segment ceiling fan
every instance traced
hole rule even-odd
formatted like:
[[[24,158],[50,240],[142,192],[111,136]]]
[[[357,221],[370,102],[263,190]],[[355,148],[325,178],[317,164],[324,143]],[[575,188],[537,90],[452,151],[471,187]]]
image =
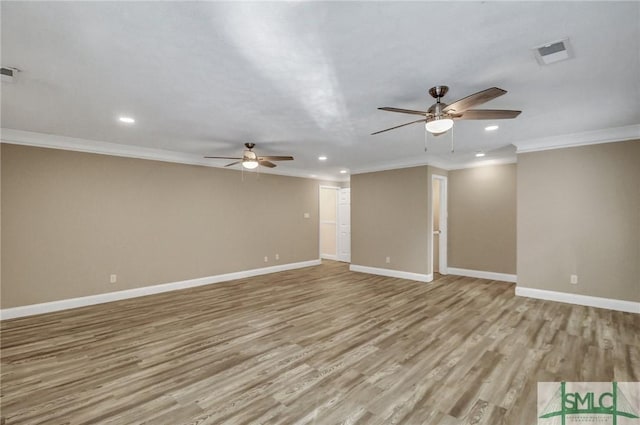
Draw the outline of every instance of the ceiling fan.
[[[416,123],[424,122],[427,131],[437,136],[444,133],[453,127],[454,120],[512,119],[518,116],[522,111],[509,110],[469,109],[475,106],[485,103],[506,93],[508,91],[495,87],[478,92],[449,104],[441,102],[441,98],[445,96],[449,89],[448,86],[436,86],[429,89],[429,94],[437,101],[425,111],[412,110],[390,107],[380,107],[379,110],[418,115],[424,116],[421,119],[372,133],[373,135]]]
[[[276,164],[270,161],[276,161],[293,160],[293,156],[257,156],[253,149],[256,145],[253,143],[244,143],[245,148],[242,158],[221,156],[205,156],[205,158],[216,159],[230,159],[237,160],[224,166],[229,167],[241,163],[244,168],[249,169],[254,169],[260,165],[270,168],[276,167]]]

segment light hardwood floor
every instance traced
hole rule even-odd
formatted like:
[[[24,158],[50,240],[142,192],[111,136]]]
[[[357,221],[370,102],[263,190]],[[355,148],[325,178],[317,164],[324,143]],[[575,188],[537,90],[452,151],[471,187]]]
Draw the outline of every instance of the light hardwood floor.
[[[346,264],[327,261],[320,266],[84,308],[2,322],[1,344],[2,414],[8,424],[338,424],[536,424],[537,381],[640,381],[640,315],[514,297],[514,284],[452,276],[443,277],[429,284],[349,272]]]

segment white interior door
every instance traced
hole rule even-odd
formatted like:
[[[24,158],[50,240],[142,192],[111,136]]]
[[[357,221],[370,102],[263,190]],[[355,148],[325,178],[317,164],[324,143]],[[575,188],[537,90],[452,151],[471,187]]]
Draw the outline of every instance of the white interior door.
[[[320,195],[319,204],[320,211],[319,216],[320,228],[319,232],[320,252],[320,257],[325,259],[338,260],[338,197],[339,187],[320,186],[319,191]]]
[[[350,206],[350,188],[339,189],[338,212],[338,261],[351,262],[351,229]]]

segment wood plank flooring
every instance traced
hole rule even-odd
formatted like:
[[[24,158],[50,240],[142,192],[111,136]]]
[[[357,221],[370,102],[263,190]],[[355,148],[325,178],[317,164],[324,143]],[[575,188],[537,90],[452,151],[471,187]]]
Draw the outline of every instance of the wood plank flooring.
[[[349,272],[346,264],[325,261],[321,266],[3,322],[1,340],[1,414],[8,424],[429,424],[490,424],[535,425],[537,381],[640,381],[640,315],[514,297],[514,284],[452,276],[442,277],[430,284]]]

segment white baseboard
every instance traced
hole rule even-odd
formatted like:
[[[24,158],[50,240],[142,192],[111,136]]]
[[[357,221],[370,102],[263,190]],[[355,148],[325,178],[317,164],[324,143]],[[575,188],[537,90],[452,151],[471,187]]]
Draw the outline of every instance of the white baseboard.
[[[0,320],[10,319],[93,305],[154,294],[190,288],[216,283],[295,269],[319,265],[321,264],[321,259],[279,265],[268,267],[211,276],[143,287],[82,297],[55,301],[10,308],[0,310]]]
[[[579,305],[601,308],[619,311],[635,313],[640,313],[640,302],[635,302],[613,299],[596,297],[577,294],[560,292],[517,286],[515,290],[516,296],[526,297],[553,301]]]
[[[517,275],[513,274],[508,274],[492,272],[466,269],[450,267],[447,268],[448,274],[458,275],[462,276],[494,280],[516,283],[517,279]]]
[[[337,261],[338,259],[337,255],[323,254],[321,254],[321,259],[325,259]]]
[[[350,271],[359,272],[390,277],[399,278],[423,282],[431,282],[433,279],[433,274],[421,274],[410,272],[401,271],[389,269],[378,268],[366,266],[355,265],[351,264],[349,268]]]

